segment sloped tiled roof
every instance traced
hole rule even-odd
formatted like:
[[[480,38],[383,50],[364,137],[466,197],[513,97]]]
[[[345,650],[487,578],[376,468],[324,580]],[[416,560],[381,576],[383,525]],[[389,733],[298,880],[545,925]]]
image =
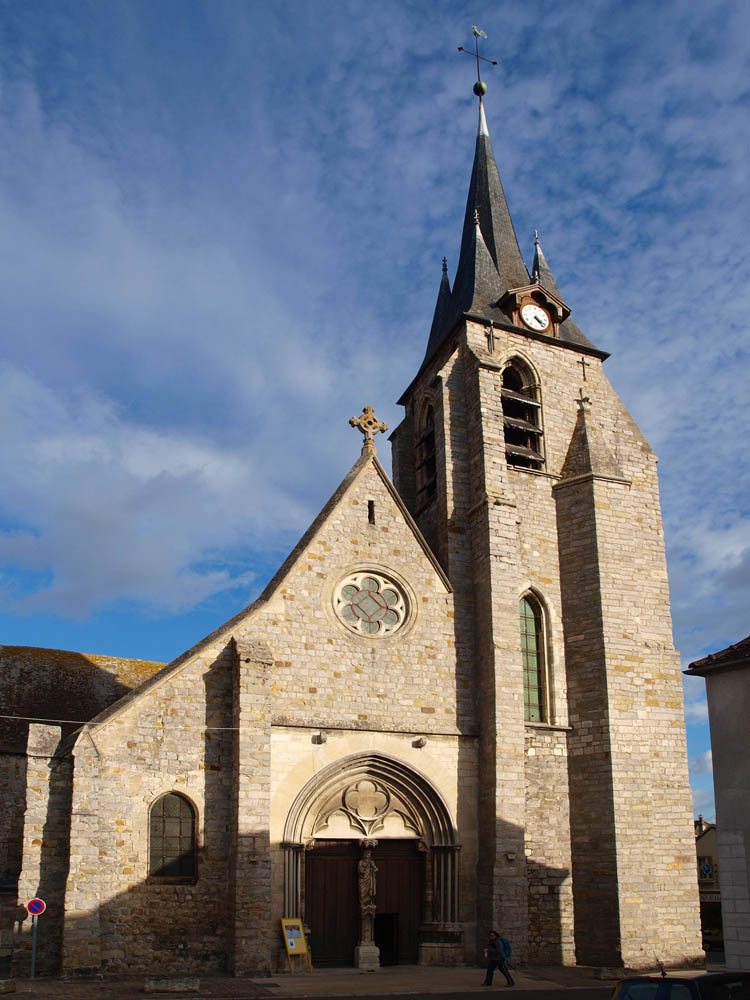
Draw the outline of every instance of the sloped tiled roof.
[[[722,650],[690,663],[684,673],[702,676],[724,669],[746,667],[750,667],[750,635],[738,642]]]
[[[47,722],[60,725],[64,735],[77,729],[81,723],[87,722],[129,691],[139,686],[163,667],[162,663],[46,648],[0,645],[0,681],[2,685],[2,715],[9,717],[0,719],[0,750],[23,752],[26,746],[26,733],[31,722]]]

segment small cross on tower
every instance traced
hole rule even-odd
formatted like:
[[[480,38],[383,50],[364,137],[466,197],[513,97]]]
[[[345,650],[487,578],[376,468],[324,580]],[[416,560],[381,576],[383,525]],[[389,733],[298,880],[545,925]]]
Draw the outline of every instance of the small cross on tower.
[[[583,412],[591,409],[591,402],[590,398],[584,395],[582,387],[579,387],[579,397],[575,401],[578,407],[580,412]]]
[[[388,428],[387,424],[383,422],[379,422],[375,416],[374,411],[372,406],[365,406],[362,414],[358,417],[353,417],[349,420],[350,425],[359,429],[364,436],[362,454],[371,453],[375,454],[376,450],[373,439],[374,435],[379,432],[385,433]]]
[[[587,380],[586,375],[586,368],[592,364],[582,357],[576,362],[581,365],[583,374],[583,380],[585,381]]]

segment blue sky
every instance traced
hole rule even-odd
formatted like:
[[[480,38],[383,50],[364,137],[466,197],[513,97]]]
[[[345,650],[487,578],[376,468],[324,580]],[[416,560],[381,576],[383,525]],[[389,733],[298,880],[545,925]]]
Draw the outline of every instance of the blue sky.
[[[575,320],[594,343],[613,354],[605,370],[658,453],[677,645],[685,663],[747,635],[750,591],[748,289],[748,137],[750,4],[698,0],[480,3],[341,0],[337,3],[167,0],[0,3],[0,462],[0,640],[168,661],[253,599],[357,456],[360,444],[347,419],[368,402],[392,426],[401,418],[395,402],[422,359],[444,253],[454,271],[476,129],[472,60],[456,51],[479,23],[498,67],[488,71],[487,115],[494,149],[523,251],[530,261],[535,227]],[[696,808],[713,817],[709,743],[703,682],[684,682]]]

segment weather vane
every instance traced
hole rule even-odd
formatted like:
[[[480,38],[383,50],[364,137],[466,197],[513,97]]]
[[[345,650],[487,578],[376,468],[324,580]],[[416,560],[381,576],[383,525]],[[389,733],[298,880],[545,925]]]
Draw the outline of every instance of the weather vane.
[[[476,95],[481,99],[483,95],[487,93],[487,85],[481,80],[480,64],[480,60],[485,61],[494,66],[498,65],[497,61],[481,56],[478,51],[478,41],[480,37],[487,38],[486,33],[475,24],[472,29],[475,40],[475,55],[477,67],[477,81],[474,85],[473,90]],[[460,45],[457,50],[471,55],[471,52]]]

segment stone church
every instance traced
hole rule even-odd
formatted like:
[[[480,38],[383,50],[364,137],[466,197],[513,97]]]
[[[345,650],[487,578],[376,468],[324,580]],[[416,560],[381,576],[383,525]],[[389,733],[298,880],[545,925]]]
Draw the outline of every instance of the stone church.
[[[703,961],[679,661],[673,645],[655,455],[602,371],[607,355],[582,334],[537,242],[530,273],[521,254],[497,169],[480,96],[478,133],[454,285],[444,268],[423,362],[400,398],[405,417],[391,434],[393,479],[375,453],[383,426],[369,407],[351,423],[364,434],[362,453],[258,600],[168,665],[31,648],[2,647],[0,886],[2,959],[21,975],[28,969],[31,921],[23,904],[41,895],[39,970],[77,976],[145,972],[265,974],[285,967],[280,917],[303,918],[315,965],[475,964],[490,927],[510,938],[518,962],[630,967],[685,966]]]

